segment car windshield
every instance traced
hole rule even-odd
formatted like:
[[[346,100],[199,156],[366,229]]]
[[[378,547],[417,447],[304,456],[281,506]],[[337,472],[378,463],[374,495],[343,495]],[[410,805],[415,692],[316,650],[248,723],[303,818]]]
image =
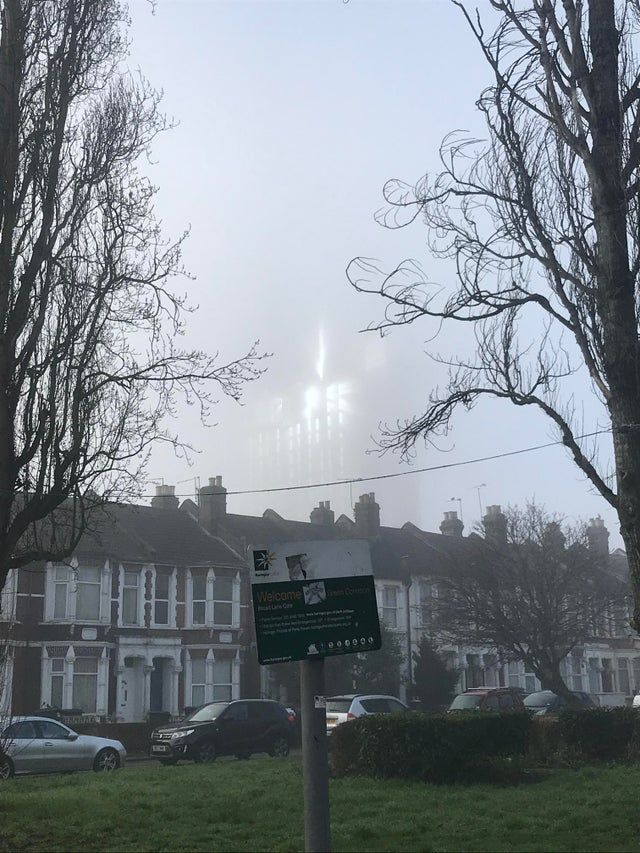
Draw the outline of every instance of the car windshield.
[[[455,698],[450,707],[450,710],[455,710],[472,709],[478,707],[484,695],[462,694]]]
[[[528,695],[524,700],[525,707],[536,708],[541,708],[549,706],[553,702],[556,697],[554,693],[550,691],[541,691]]]
[[[352,703],[352,699],[348,698],[342,698],[339,697],[335,698],[328,698],[326,701],[326,712],[333,713],[348,713]]]
[[[207,705],[200,707],[186,718],[186,722],[200,722],[211,721],[215,719],[227,708],[229,703],[212,703]]]

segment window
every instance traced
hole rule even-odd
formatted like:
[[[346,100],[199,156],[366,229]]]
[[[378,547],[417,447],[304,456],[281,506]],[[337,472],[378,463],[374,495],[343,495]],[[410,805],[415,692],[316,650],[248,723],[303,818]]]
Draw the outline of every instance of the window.
[[[242,722],[248,720],[248,707],[246,702],[239,702],[231,705],[224,713],[224,718],[236,722]]]
[[[536,679],[534,675],[525,674],[525,686],[524,688],[527,693],[531,693],[535,692],[537,688],[536,685]]]
[[[628,658],[618,658],[618,672],[619,688],[621,692],[628,696],[631,695],[631,690],[629,673]]]
[[[569,660],[570,664],[570,680],[571,689],[578,692],[582,691],[582,658],[578,655],[571,655]]]
[[[191,659],[191,706],[196,707],[203,705],[205,702],[206,666],[206,658]]]
[[[99,621],[100,617],[101,582],[101,569],[97,566],[79,566],[77,572],[77,585],[76,618],[82,621]]]
[[[69,591],[69,568],[65,566],[56,566],[54,570],[54,619],[67,619]]]
[[[232,661],[215,661],[213,667],[214,684],[213,687],[213,701],[230,701],[232,698]]]
[[[51,683],[50,704],[52,708],[63,708],[63,690],[64,668],[64,658],[50,658]]]
[[[436,585],[425,582],[421,582],[420,587],[420,607],[421,627],[427,628],[431,626],[433,616],[434,604],[438,591]]]
[[[497,695],[493,694],[488,694],[485,698],[481,705],[481,710],[488,711],[499,711],[499,699]]]
[[[397,588],[392,586],[384,586],[382,593],[382,617],[388,627],[393,628],[397,628]]]
[[[53,740],[57,740],[68,739],[69,731],[62,726],[52,721],[47,720],[43,720],[37,723],[40,733],[40,737]]]
[[[521,666],[519,661],[511,661],[507,664],[508,674],[508,686],[516,688],[520,688],[520,666]]]
[[[588,658],[589,689],[590,693],[596,694],[601,692],[600,674],[599,667],[599,663],[597,658]]]
[[[167,569],[156,569],[155,584],[154,622],[158,625],[170,625],[169,614],[170,591],[172,571]]]
[[[499,707],[500,711],[514,711],[514,700],[513,695],[508,693],[504,693],[499,695]]]
[[[32,740],[36,738],[36,731],[33,722],[29,721],[20,721],[22,722],[17,722],[7,728],[3,733],[3,739],[13,740],[20,739],[25,739]]]
[[[604,658],[601,660],[602,668],[601,674],[602,680],[602,691],[605,693],[610,693],[615,692],[614,677],[614,672],[611,659]]]
[[[192,572],[192,625],[206,625],[206,608],[207,586],[207,572],[199,571],[197,572]]]
[[[73,707],[82,710],[83,713],[95,713],[96,709],[97,691],[97,674],[98,662],[97,658],[76,658],[74,665],[73,680]]]
[[[139,622],[139,595],[140,571],[124,571],[123,584],[122,605],[123,609],[122,616],[122,623],[128,625],[137,625]]]
[[[233,623],[233,593],[234,579],[231,577],[222,576],[215,579],[214,586],[213,623],[216,625],[224,625],[231,626]]]

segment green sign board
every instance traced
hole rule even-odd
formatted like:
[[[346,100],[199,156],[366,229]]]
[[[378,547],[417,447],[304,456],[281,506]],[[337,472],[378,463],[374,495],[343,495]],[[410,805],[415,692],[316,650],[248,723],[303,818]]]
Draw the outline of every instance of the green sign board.
[[[333,542],[313,541],[287,543],[252,549],[252,594],[259,663],[267,664],[375,650],[381,645],[377,605],[368,542],[359,540]]]

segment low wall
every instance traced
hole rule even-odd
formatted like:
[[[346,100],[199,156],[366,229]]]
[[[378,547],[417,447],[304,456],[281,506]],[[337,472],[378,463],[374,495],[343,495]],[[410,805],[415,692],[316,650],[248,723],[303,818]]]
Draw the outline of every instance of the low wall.
[[[148,723],[79,723],[71,726],[77,733],[119,740],[129,753],[148,753],[149,745],[151,734],[155,726]]]

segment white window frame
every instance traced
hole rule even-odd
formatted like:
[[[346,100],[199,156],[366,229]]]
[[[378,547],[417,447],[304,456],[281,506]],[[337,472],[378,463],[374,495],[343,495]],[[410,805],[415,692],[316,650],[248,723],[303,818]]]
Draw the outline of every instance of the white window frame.
[[[52,704],[51,677],[54,675],[63,674],[62,708],[73,708],[73,685],[76,656],[73,644],[69,646],[64,657],[64,669],[62,673],[53,673],[51,661],[61,659],[58,655],[51,659],[48,653],[47,646],[43,644],[41,663],[41,702],[43,706]],[[106,646],[97,646],[101,651],[97,661],[96,711],[91,713],[102,716],[108,714],[108,692],[109,658]],[[82,645],[94,645],[90,644],[82,643]]]
[[[239,615],[239,603],[240,581],[239,572],[234,575],[218,575],[231,581],[231,599],[224,599],[216,598],[216,577],[215,572],[211,572],[212,585],[211,604],[211,624],[215,627],[226,629],[238,628],[240,624]],[[231,623],[226,623],[216,622],[215,616],[216,612],[216,604],[220,604],[231,605]]]
[[[199,628],[210,627],[212,623],[211,614],[211,599],[212,595],[211,586],[211,582],[212,570],[205,567],[192,566],[188,571],[186,580],[185,613],[185,625],[190,628],[198,629]],[[204,623],[195,623],[193,620],[193,606],[194,602],[193,593],[193,572],[205,572],[205,599],[194,599],[196,601],[205,603],[205,612]]]
[[[212,701],[229,701],[234,699],[234,659],[223,659],[218,661],[213,660],[213,684]],[[216,668],[224,665],[229,667],[229,680],[217,681]],[[219,694],[224,689],[224,696]]]
[[[154,567],[152,573],[151,625],[152,627],[157,628],[176,629],[176,567],[167,566],[162,566]],[[168,611],[168,623],[156,622],[156,581],[159,571],[163,574],[169,570]],[[164,597],[158,601],[165,601]]]
[[[76,613],[78,592],[78,568],[82,566],[83,558],[74,557],[67,563],[47,563],[45,577],[44,621],[65,624],[74,624],[79,621],[83,624],[92,625],[111,624],[111,581],[112,571],[109,559],[96,561],[86,560],[87,566],[91,564],[100,569],[100,599],[99,618],[95,620],[79,620]],[[55,601],[56,569],[66,569],[68,573],[67,588],[67,600],[66,617],[55,617]]]
[[[89,564],[84,565],[80,561],[75,569],[75,591],[74,589],[76,600],[75,605],[76,617],[76,621],[89,624],[100,624],[102,621],[104,607],[103,602],[102,588],[103,582],[103,567],[98,563],[89,565]],[[98,615],[87,619],[83,617],[78,613],[78,608],[80,601],[80,586],[86,586],[97,587],[98,595]],[[81,579],[82,572],[87,569],[97,570],[98,581],[93,580],[89,581]]]
[[[128,565],[120,564],[119,569],[119,577],[120,581],[119,586],[118,611],[118,625],[122,627],[144,627],[145,591],[145,571],[142,565],[135,564]],[[124,622],[124,600],[125,580],[126,574],[134,574],[135,572],[138,577],[137,594],[137,621],[134,623]]]
[[[381,596],[380,607],[381,617],[389,629],[395,630],[401,627],[400,612],[399,587],[395,585],[386,584],[381,587]],[[393,607],[386,604],[386,595],[391,592],[394,594],[395,604]],[[388,620],[387,616],[387,612],[392,612],[394,615],[393,623]]]
[[[5,622],[12,623],[15,619],[16,609],[18,574],[19,569],[9,569],[4,587],[0,591],[0,622]]]

